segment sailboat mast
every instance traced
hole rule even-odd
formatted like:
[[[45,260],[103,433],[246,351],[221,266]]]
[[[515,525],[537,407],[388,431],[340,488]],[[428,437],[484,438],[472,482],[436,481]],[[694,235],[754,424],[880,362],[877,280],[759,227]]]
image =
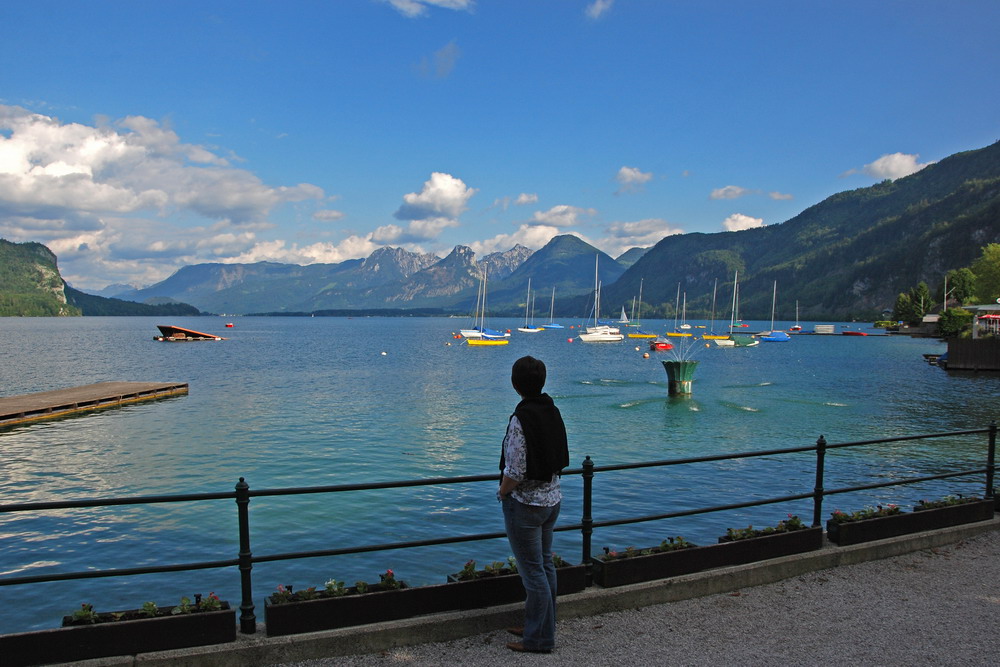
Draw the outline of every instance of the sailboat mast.
[[[770,328],[773,333],[774,327],[775,310],[776,302],[776,279],[773,284],[772,306],[771,319],[771,326]]]
[[[484,264],[483,291],[482,305],[481,318],[481,331],[485,331],[485,321],[486,303],[487,283],[488,273],[488,269]]]
[[[734,278],[733,295],[731,313],[731,319],[729,331],[731,336],[733,331],[735,323],[737,298],[738,284],[738,271],[734,271]]]
[[[678,318],[680,303],[680,284],[678,281],[677,288],[677,294],[675,302],[675,325],[674,330],[677,331],[678,329]]]
[[[600,286],[598,274],[599,255],[595,255],[595,293],[594,316],[594,327],[598,326],[600,292]]]
[[[640,279],[640,284],[638,302],[638,314],[637,325],[641,320],[641,312],[642,298],[643,278]]]
[[[712,307],[711,318],[711,333],[714,334],[714,325],[716,317],[716,295],[717,291],[718,279],[716,278],[714,282],[713,291]]]
[[[529,276],[527,287],[527,291],[525,311],[525,327],[529,326],[528,325],[528,321],[529,305],[531,293],[530,287],[531,283],[531,279]]]

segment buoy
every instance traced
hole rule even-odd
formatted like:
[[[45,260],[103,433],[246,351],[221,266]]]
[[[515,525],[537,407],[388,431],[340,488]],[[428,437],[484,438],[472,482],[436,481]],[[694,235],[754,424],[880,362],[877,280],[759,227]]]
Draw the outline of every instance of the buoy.
[[[382,356],[387,356],[387,352],[383,351],[381,353]]]
[[[459,339],[461,336],[458,334],[454,334],[453,337],[455,339]]]
[[[451,342],[446,342],[446,346],[451,346]]]
[[[567,341],[568,343],[572,343],[573,342],[573,338],[568,338]]]
[[[707,348],[711,346],[710,345],[709,343],[705,343],[705,347]]]
[[[635,347],[635,351],[639,351],[641,347],[637,346]]]
[[[643,356],[644,359],[648,359],[650,356],[648,352],[646,353],[644,353]]]

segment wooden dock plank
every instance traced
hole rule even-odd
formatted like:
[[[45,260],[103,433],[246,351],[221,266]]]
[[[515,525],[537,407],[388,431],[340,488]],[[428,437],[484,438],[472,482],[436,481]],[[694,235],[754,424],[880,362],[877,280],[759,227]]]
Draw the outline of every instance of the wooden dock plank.
[[[59,417],[78,412],[98,409],[188,393],[188,383],[136,382],[115,381],[98,383],[70,388],[0,398],[0,426],[15,424],[42,419]]]

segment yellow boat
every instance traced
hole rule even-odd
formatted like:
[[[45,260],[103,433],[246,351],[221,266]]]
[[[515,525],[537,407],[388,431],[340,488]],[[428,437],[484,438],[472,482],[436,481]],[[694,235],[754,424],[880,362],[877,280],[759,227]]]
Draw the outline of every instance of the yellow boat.
[[[691,337],[693,334],[689,332],[667,332],[665,336],[674,337]]]
[[[705,334],[701,336],[702,339],[711,340],[724,340],[729,338],[728,334],[717,335],[715,334]]]
[[[641,338],[644,339],[655,338],[658,336],[655,334],[651,334],[639,332],[637,333],[627,333],[628,338],[637,338],[637,339]]]
[[[505,338],[499,339],[475,338],[471,338],[466,341],[468,346],[486,346],[507,345],[510,341]]]

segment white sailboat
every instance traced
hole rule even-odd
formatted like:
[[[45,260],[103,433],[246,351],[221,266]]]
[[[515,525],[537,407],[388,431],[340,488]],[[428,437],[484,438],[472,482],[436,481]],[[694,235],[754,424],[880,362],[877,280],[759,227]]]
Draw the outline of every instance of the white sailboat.
[[[524,333],[535,333],[543,331],[543,327],[535,327],[533,324],[533,309],[531,309],[531,321],[529,321],[529,309],[532,301],[531,288],[531,279],[529,278],[528,280],[525,313],[525,321],[523,327],[518,327],[517,331]]]
[[[678,326],[678,318],[681,308],[681,294],[680,283],[678,283],[677,290],[677,294],[675,304],[675,316],[674,331],[665,332],[667,337],[689,337],[693,335],[689,332],[685,331],[681,331],[681,329],[690,329],[690,325],[682,326]],[[685,311],[686,309],[686,291],[685,293]]]
[[[686,320],[686,290],[683,295],[682,318],[682,324],[680,325],[680,329],[687,330],[692,328],[690,324]]]
[[[738,309],[738,271],[734,271],[734,277],[733,298],[732,302],[730,326],[729,329],[730,333],[728,338],[722,339],[715,339],[714,341],[717,346],[726,347],[749,347],[758,345],[759,341],[751,336],[734,334],[733,330],[736,324],[736,320]]]
[[[583,342],[618,342],[623,340],[624,336],[617,327],[613,327],[609,325],[604,325],[599,323],[600,302],[600,283],[598,279],[598,258],[595,258],[595,292],[594,315],[594,325],[586,327],[586,330],[578,336],[579,340]]]

